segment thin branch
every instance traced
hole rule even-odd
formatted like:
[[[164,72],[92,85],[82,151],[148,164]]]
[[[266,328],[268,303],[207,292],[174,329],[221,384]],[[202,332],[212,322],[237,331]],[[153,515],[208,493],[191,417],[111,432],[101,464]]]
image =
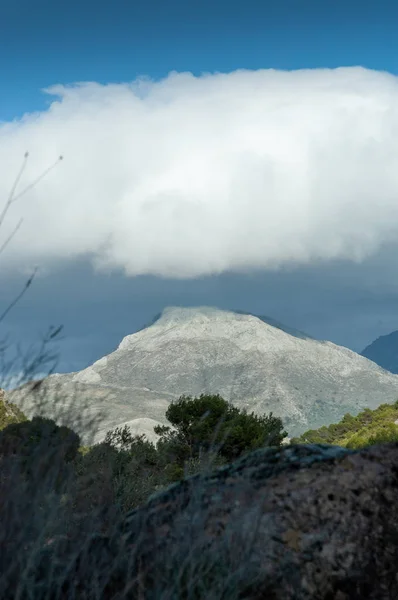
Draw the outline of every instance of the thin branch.
[[[35,266],[35,270],[26,283],[24,288],[20,293],[8,307],[3,313],[0,317],[0,322],[4,319],[6,315],[11,309],[18,301],[23,295],[31,284],[36,273],[38,268],[36,267]]]
[[[47,169],[35,180],[30,184],[20,193],[14,198],[11,201],[11,203],[16,201],[18,199],[45,177],[52,169],[56,167],[59,162],[63,160],[63,156],[61,155],[53,165],[52,165]],[[1,226],[1,222],[0,220],[0,224]]]
[[[5,206],[0,216],[0,228],[3,222],[10,205],[31,189],[49,173],[59,162],[63,160],[63,155],[59,156],[56,162],[48,168],[35,180],[30,184],[20,193],[16,196],[14,196],[17,186],[21,178],[26,166],[29,153],[25,152],[23,163],[21,168],[16,178]],[[0,322],[4,319],[7,314],[23,295],[31,284],[34,277],[37,271],[37,267],[25,285],[25,287],[13,302],[7,308],[0,317]],[[0,248],[0,255],[21,225],[24,219],[21,219],[12,233]]]
[[[22,166],[19,173],[16,178],[16,179],[12,188],[8,199],[2,213],[0,217],[0,226],[1,226],[7,211],[9,207],[13,201],[13,197],[17,186],[25,168],[29,154],[28,152],[25,152],[24,159]]]
[[[16,196],[14,197],[15,192],[18,184],[25,169],[29,155],[27,151],[24,156],[24,160],[21,168],[12,187],[9,197],[3,210],[0,216],[0,228],[4,220],[6,214],[11,204],[17,200],[36,185],[40,181],[54,168],[56,167],[59,162],[63,160],[63,156],[62,155],[48,168],[36,179],[30,184],[21,192]],[[21,225],[19,224],[17,228]]]
[[[33,352],[34,348],[31,346],[26,353],[26,357],[22,357],[22,363],[18,376],[12,375],[7,378],[7,373],[12,373],[11,367],[15,360],[5,361],[5,353],[6,345],[0,350],[0,387],[9,387],[11,381],[13,389],[17,388],[33,378],[40,366],[43,370],[43,366],[50,365],[51,368],[46,367],[46,376],[50,375],[53,373],[57,363],[57,355],[44,350],[45,348],[55,338],[59,341],[66,338],[57,337],[60,332],[63,328],[62,324],[53,331],[54,327],[50,326],[49,331],[42,339],[41,347],[36,357]],[[18,355],[22,356],[22,352],[19,343],[17,343]]]
[[[12,233],[0,248],[0,255],[5,248],[21,225],[23,221],[23,219],[20,219],[20,220],[16,227]]]

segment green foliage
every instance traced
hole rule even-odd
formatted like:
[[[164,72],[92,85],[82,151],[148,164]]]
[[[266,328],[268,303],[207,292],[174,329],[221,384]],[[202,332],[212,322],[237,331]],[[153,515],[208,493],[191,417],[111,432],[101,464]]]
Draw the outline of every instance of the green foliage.
[[[386,443],[394,441],[398,441],[398,427],[395,423],[398,419],[398,401],[392,404],[383,404],[374,410],[366,408],[355,417],[347,413],[339,423],[321,427],[317,430],[309,430],[299,437],[291,439],[291,443],[325,443],[355,449],[360,448],[379,443]]]
[[[108,432],[104,441],[80,453],[75,463],[76,472],[79,478],[78,489],[78,494],[85,504],[89,503],[91,508],[101,504],[111,502],[116,504],[124,511],[134,508],[145,501],[151,493],[169,481],[159,454],[153,444],[145,439],[144,434],[133,436],[127,426]]]
[[[202,395],[197,398],[181,396],[178,401],[170,403],[165,415],[177,431],[173,431],[164,426],[158,426],[154,429],[161,437],[157,445],[158,450],[169,455],[177,465],[188,459],[196,459],[212,450],[227,462],[231,462],[245,453],[264,446],[279,446],[287,433],[283,429],[282,421],[271,413],[267,416],[257,417],[254,413],[248,414],[246,410],[241,410],[226,401],[218,395]]]
[[[281,420],[271,416],[257,417],[236,408],[220,397],[202,394],[199,398],[182,397],[176,402],[171,403],[166,413],[166,417],[175,429],[165,426],[155,426],[155,433],[161,436],[156,445],[146,440],[144,435],[132,435],[128,426],[120,427],[108,432],[103,442],[90,448],[81,447],[74,463],[77,480],[75,488],[75,508],[84,506],[91,510],[103,504],[115,504],[124,512],[145,502],[150,495],[173,482],[197,473],[226,464],[246,452],[265,445],[279,445],[285,436]]]
[[[107,432],[104,443],[116,448],[123,450],[129,450],[135,441],[135,436],[132,435],[129,428],[126,424],[124,427],[118,427],[113,430]]]
[[[133,436],[128,426],[126,424],[123,428],[119,427],[112,431],[108,432],[103,443],[105,446],[109,446],[113,451],[117,450],[117,464],[120,466],[129,463],[131,469],[131,464],[133,461],[137,468],[144,470],[148,467],[156,467],[159,462],[159,458],[158,453],[154,444],[146,439],[144,434]]]
[[[393,423],[387,423],[371,428],[363,429],[349,438],[348,442],[346,444],[346,448],[357,449],[373,445],[398,441],[398,427]]]
[[[27,417],[24,414],[16,405],[5,400],[2,400],[0,395],[0,431],[9,425],[22,422],[27,421]]]

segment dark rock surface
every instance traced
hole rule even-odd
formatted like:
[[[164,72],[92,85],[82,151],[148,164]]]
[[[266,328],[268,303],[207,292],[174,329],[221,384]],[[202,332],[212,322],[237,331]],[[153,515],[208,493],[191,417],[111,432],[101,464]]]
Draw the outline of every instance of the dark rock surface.
[[[84,587],[94,580],[88,567],[88,559],[97,562],[105,598],[178,599],[182,598],[296,600],[392,600],[398,597],[398,444],[389,444],[358,451],[323,445],[292,446],[279,449],[261,449],[205,476],[197,475],[173,485],[149,499],[147,504],[129,513],[113,540],[99,535],[74,563],[74,575],[82,586],[78,595],[70,581],[64,588],[65,597],[86,597]],[[112,559],[117,553],[119,557],[117,564]]]

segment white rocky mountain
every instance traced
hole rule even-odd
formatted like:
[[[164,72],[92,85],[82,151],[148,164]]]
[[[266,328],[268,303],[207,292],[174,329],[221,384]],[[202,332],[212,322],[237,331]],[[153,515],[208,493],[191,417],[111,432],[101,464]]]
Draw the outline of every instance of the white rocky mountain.
[[[371,361],[346,348],[327,341],[315,340],[298,331],[286,327],[270,319],[208,307],[189,308],[169,307],[147,327],[124,338],[116,350],[82,371],[72,373],[50,375],[33,393],[32,382],[7,393],[7,399],[21,407],[29,418],[38,412],[39,392],[51,400],[41,413],[59,421],[59,406],[69,406],[74,417],[80,417],[84,405],[88,406],[90,415],[104,414],[94,440],[101,441],[109,429],[129,424],[135,433],[143,433],[154,442],[158,436],[152,431],[155,424],[168,424],[165,413],[170,402],[183,394],[193,396],[203,393],[217,393],[237,406],[259,415],[271,413],[281,417],[290,437],[298,435],[309,429],[339,421],[348,412],[354,415],[366,407],[373,409],[383,403],[398,399],[398,376],[386,371]],[[75,426],[85,443],[90,443],[87,427]],[[56,401],[57,390],[62,393],[62,400]]]

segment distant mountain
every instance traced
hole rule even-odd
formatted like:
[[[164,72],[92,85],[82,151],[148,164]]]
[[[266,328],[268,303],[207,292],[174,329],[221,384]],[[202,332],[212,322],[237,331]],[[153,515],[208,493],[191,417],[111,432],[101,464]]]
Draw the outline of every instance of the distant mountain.
[[[371,360],[383,368],[392,373],[397,374],[398,372],[398,331],[395,331],[387,335],[381,336],[365,348],[361,353],[361,355]]]
[[[394,402],[398,397],[398,376],[387,372],[374,363],[350,350],[327,341],[319,341],[265,317],[261,318],[248,314],[208,307],[188,308],[171,307],[166,309],[154,319],[151,325],[134,334],[126,336],[115,351],[80,372],[50,375],[37,389],[49,396],[51,402],[42,414],[51,418],[57,414],[56,396],[57,388],[62,392],[65,406],[71,406],[73,414],[79,417],[85,399],[93,416],[102,412],[104,417],[95,441],[102,440],[109,429],[129,423],[135,433],[143,433],[154,442],[157,438],[152,427],[157,423],[168,424],[165,413],[170,402],[183,394],[195,396],[205,393],[218,393],[238,407],[259,415],[271,413],[281,418],[290,437],[299,435],[310,429],[337,422],[347,413],[355,415],[365,408],[377,408],[381,403]],[[38,412],[39,391],[32,393],[32,383],[7,393],[7,399],[20,406],[29,418]],[[76,428],[85,443],[87,431]]]

